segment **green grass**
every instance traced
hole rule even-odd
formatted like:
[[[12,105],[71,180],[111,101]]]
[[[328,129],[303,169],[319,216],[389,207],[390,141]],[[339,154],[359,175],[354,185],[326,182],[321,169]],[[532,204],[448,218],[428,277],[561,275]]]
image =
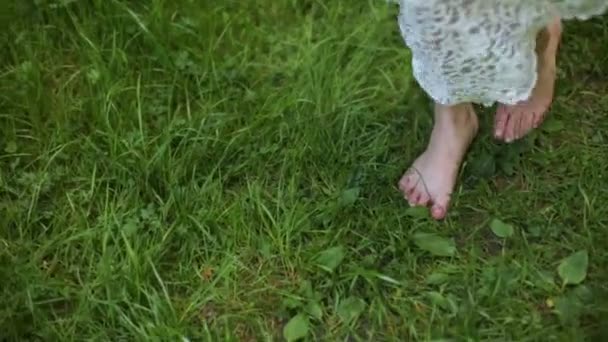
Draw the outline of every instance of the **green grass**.
[[[408,53],[400,37],[396,21],[397,6],[380,1],[282,1],[104,0],[56,1],[24,1],[2,6],[0,93],[0,340],[142,340],[281,340],[285,324],[294,316],[308,320],[309,340],[472,340],[606,340],[608,313],[608,96],[608,21],[604,18],[568,25],[561,55],[558,94],[549,122],[525,141],[507,147],[490,138],[492,111],[480,109],[484,134],[476,141],[464,167],[451,212],[446,222],[432,222],[420,211],[410,210],[395,187],[399,177],[424,146],[432,124],[431,104],[412,79]],[[556,269],[563,258],[582,249],[589,253],[587,277],[580,285],[563,286]],[[458,251],[450,257],[433,256],[418,246],[419,233],[432,233],[453,241]],[[495,237],[489,227],[494,218],[514,226],[514,235],[503,240]]]

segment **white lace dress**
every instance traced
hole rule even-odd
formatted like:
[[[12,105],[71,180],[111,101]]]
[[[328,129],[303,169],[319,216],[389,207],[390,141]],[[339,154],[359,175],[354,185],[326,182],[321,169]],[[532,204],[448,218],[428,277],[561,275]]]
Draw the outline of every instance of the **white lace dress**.
[[[495,102],[514,104],[528,98],[536,82],[537,59],[535,49],[537,33],[558,15],[563,19],[584,19],[601,14],[608,9],[608,0],[400,0],[399,24],[403,36],[412,53],[412,59],[414,76],[422,88],[437,102],[446,105],[469,102],[491,105]]]

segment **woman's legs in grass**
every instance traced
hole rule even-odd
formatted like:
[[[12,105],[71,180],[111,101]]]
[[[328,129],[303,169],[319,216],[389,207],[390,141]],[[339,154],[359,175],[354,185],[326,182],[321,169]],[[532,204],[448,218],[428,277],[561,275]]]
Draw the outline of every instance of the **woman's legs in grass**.
[[[451,106],[435,105],[435,121],[431,137],[425,152],[420,155],[399,182],[399,187],[410,204],[420,206],[430,206],[433,218],[438,219],[444,219],[450,204],[451,195],[453,191],[462,162],[470,145],[478,131],[478,119],[471,104],[467,103]]]
[[[470,144],[478,131],[478,119],[470,103],[451,106],[435,105],[435,123],[427,149],[416,160],[399,182],[399,187],[411,206],[429,206],[433,217],[437,219],[444,218],[449,208],[451,197],[461,165]],[[509,142],[519,139],[541,124],[552,101],[556,71],[556,59],[558,47],[561,37],[561,21],[557,19],[539,34],[537,49],[538,57],[538,80],[529,100],[512,106],[500,105],[496,114],[495,127],[496,138]]]

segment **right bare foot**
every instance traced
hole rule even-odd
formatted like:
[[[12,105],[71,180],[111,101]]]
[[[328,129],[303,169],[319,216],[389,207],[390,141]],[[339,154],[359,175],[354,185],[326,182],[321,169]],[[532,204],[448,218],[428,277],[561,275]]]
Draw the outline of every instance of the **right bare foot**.
[[[478,120],[473,108],[470,104],[462,104],[454,106],[446,106],[436,105],[435,112],[435,123],[427,149],[414,163],[401,179],[398,186],[411,206],[430,206],[432,217],[439,220],[445,217],[450,204],[451,196],[461,164],[468,149],[478,130]]]
[[[542,123],[552,102],[554,93],[554,88],[556,77],[556,59],[562,31],[560,18],[556,18],[540,35],[537,41],[538,67],[538,75],[537,82],[533,90],[529,99],[514,105],[499,105],[495,116],[495,137],[508,143],[512,142],[523,137]]]

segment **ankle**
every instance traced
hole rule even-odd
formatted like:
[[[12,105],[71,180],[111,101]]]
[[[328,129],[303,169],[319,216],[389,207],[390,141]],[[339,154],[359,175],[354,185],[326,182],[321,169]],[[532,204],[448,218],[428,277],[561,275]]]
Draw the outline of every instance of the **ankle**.
[[[436,105],[435,122],[433,129],[433,135],[438,135],[444,137],[439,141],[445,141],[446,139],[456,143],[452,146],[444,146],[440,148],[449,151],[457,152],[461,149],[461,145],[464,144],[468,146],[477,134],[479,125],[477,116],[474,111],[472,105],[467,103],[450,106]]]
[[[478,129],[478,119],[473,107],[470,103],[463,103],[451,106],[436,105],[436,117],[437,121],[442,121],[447,123],[451,126],[456,128],[459,130],[465,130],[469,131]]]

